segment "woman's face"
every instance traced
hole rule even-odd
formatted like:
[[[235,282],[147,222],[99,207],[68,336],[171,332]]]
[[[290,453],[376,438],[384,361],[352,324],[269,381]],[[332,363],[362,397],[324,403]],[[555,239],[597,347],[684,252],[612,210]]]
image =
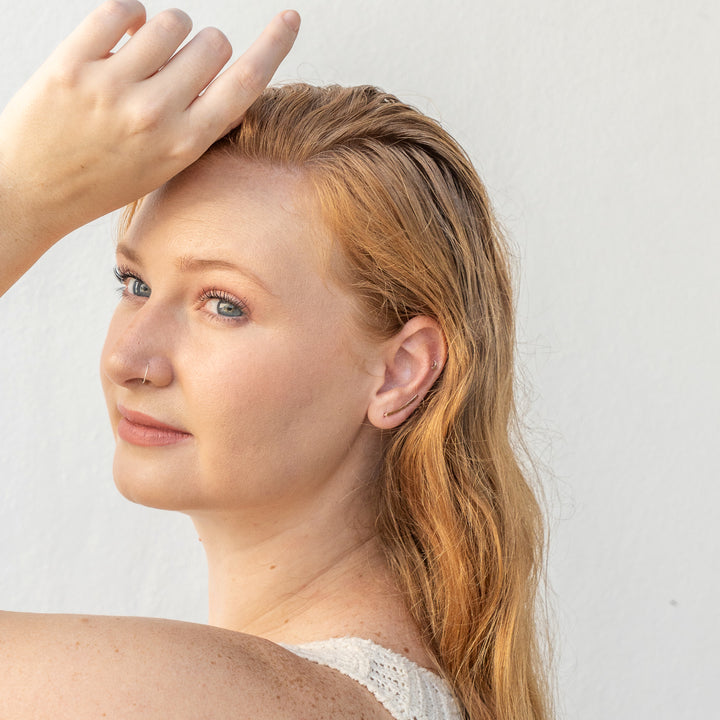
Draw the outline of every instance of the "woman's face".
[[[143,504],[189,511],[281,508],[318,499],[328,487],[356,484],[372,471],[379,451],[378,433],[364,421],[369,397],[383,380],[372,374],[378,348],[358,330],[352,298],[326,280],[321,260],[330,243],[300,175],[218,156],[203,160],[145,199],[118,248],[117,259],[123,294],[109,328],[101,363],[103,387],[117,443],[114,466],[116,484],[127,497]]]

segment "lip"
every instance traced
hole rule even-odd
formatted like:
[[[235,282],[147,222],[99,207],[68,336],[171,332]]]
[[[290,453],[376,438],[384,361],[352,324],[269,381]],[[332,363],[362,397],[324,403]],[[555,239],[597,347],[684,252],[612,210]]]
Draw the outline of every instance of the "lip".
[[[117,405],[118,411],[121,416],[118,426],[118,436],[123,440],[134,445],[149,447],[155,447],[173,445],[185,441],[193,436],[179,428],[161,422],[150,416],[140,412],[130,410],[121,405]]]

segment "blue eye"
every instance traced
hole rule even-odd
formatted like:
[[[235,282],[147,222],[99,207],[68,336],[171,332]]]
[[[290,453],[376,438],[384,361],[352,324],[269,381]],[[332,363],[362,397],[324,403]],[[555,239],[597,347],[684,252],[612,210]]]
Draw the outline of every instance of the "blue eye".
[[[129,293],[136,296],[143,297],[149,297],[151,293],[150,287],[138,278],[129,278],[126,286]]]
[[[114,268],[114,274],[121,286],[119,289],[123,296],[145,297],[149,297],[151,293],[151,288],[142,280],[126,268],[120,267]]]
[[[216,308],[218,315],[226,317],[240,317],[244,315],[244,311],[242,307],[232,302],[218,298]]]
[[[200,298],[200,302],[213,319],[230,321],[235,320],[239,320],[247,316],[247,306],[242,300],[222,290],[210,288],[204,290]]]

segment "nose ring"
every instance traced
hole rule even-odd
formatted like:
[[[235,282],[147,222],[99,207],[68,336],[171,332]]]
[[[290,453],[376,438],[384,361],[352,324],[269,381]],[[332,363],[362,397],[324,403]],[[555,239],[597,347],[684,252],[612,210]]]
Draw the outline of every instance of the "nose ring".
[[[149,369],[149,361],[146,365],[146,367],[144,375],[141,384],[145,384],[146,382],[147,376]]]

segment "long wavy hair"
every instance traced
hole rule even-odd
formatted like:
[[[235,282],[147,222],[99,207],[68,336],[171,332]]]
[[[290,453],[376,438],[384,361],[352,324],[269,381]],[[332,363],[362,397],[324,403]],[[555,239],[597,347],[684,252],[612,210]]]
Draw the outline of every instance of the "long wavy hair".
[[[427,647],[453,689],[466,717],[472,720],[549,720],[551,712],[546,663],[537,620],[537,591],[543,568],[544,524],[537,500],[516,456],[514,382],[515,329],[512,284],[507,248],[483,185],[467,155],[439,124],[391,95],[372,87],[319,87],[297,84],[267,89],[246,114],[242,123],[209,150],[300,171],[316,193],[324,220],[343,258],[331,268],[360,300],[367,329],[381,337],[391,337],[413,316],[426,315],[440,323],[449,350],[442,375],[414,413],[400,426],[387,433],[378,481],[377,529],[396,580]]]

